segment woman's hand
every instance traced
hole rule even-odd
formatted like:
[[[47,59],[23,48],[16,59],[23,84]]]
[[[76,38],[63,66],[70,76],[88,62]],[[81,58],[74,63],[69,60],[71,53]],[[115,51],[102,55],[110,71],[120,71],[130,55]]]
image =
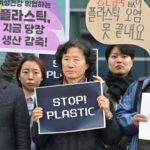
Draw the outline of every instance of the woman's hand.
[[[41,107],[37,107],[33,110],[32,115],[33,121],[38,122],[40,118],[41,119],[43,116],[43,109]]]
[[[139,122],[147,122],[147,118],[143,115],[141,114],[137,114],[133,116],[133,123],[138,129],[139,127]]]
[[[98,104],[98,106],[104,110],[106,118],[109,119],[111,119],[113,115],[112,114],[110,110],[110,104],[109,99],[108,99],[104,96],[100,96],[97,98]]]
[[[93,75],[94,82],[95,81],[99,81],[103,83],[105,81],[99,76],[95,76]]]

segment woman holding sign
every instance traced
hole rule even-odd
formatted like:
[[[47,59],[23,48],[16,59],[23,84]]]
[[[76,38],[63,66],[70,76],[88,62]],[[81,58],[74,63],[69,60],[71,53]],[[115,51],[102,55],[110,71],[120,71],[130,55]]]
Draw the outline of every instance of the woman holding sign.
[[[106,127],[105,129],[101,129],[75,132],[54,134],[39,135],[38,132],[38,128],[37,123],[43,116],[43,109],[39,107],[35,108],[33,111],[32,116],[34,121],[35,121],[32,128],[32,134],[33,140],[36,144],[38,148],[39,147],[43,150],[103,150],[104,148],[104,144],[108,145],[112,145],[116,143],[120,140],[121,135],[120,134],[120,129],[116,121],[114,113],[114,109],[112,104],[106,96],[99,96],[97,99],[97,105],[104,110],[104,111],[106,118]],[[80,41],[76,40],[78,41],[72,41],[66,42],[66,43],[59,46],[56,53],[56,60],[62,71],[62,77],[59,84],[70,84],[87,82],[96,80],[95,79],[95,75],[93,78],[93,74],[95,66],[96,58],[94,53],[89,43],[88,43],[84,41]],[[104,85],[104,95],[106,94],[106,88]]]
[[[31,114],[35,106],[35,93],[34,89],[39,86],[43,85],[45,80],[46,76],[45,68],[43,63],[39,58],[34,55],[28,55],[30,56],[25,56],[20,62],[16,71],[16,76],[18,83],[18,85],[22,88],[25,95],[27,105],[29,114],[31,117]],[[31,148],[32,150],[36,150],[36,148],[33,142],[31,142]],[[31,118],[30,125],[31,126],[32,124],[32,120]]]

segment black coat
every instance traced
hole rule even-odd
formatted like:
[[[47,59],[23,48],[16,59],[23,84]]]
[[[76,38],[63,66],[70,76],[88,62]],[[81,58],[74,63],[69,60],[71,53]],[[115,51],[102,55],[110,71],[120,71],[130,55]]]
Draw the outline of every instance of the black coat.
[[[113,145],[120,141],[121,136],[120,129],[116,121],[113,105],[111,102],[111,110],[114,115],[114,117],[110,120],[106,120],[106,128],[104,129],[100,129],[85,131],[76,132],[66,133],[57,134],[47,135],[39,135],[38,132],[38,128],[37,123],[34,122],[33,126],[32,127],[32,136],[33,140],[36,144],[39,149],[40,150],[104,150],[103,144],[101,143],[105,143],[107,145]]]
[[[0,80],[0,150],[30,150],[30,131],[29,124],[30,120],[29,117],[26,103],[24,95],[21,89],[10,83],[1,79]]]

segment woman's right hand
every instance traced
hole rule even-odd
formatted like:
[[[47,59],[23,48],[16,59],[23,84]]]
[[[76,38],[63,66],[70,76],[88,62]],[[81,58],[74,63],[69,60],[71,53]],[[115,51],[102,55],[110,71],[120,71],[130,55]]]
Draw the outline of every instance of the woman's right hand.
[[[139,127],[139,122],[147,122],[147,118],[143,115],[141,114],[137,114],[133,116],[133,123],[138,129]]]
[[[33,110],[32,115],[32,117],[33,121],[38,122],[40,118],[41,119],[43,116],[43,109],[41,107],[37,107]]]

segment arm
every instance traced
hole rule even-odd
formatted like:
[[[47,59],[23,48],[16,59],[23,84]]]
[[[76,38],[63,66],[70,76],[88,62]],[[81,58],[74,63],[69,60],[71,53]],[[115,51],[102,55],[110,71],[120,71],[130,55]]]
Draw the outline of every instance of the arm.
[[[44,135],[46,134],[42,135],[38,134],[38,125],[37,123],[39,120],[40,119],[43,117],[43,109],[41,107],[37,107],[33,110],[32,114],[33,122],[34,120],[31,130],[31,135],[34,142],[37,146],[38,147],[43,147],[45,146],[48,139],[49,137],[50,139],[51,135]]]
[[[104,106],[103,107],[105,113],[106,119],[106,128],[99,130],[100,139],[102,140],[105,145],[113,145],[117,144],[120,140],[122,136],[119,124],[117,122],[115,114],[115,110],[113,105],[112,100],[110,96],[107,92],[108,88],[105,83],[103,83],[103,87],[104,95],[106,96],[102,96],[102,102],[101,100],[101,96],[100,98],[100,102],[103,103]],[[102,107],[101,104],[100,107]],[[98,102],[99,104],[99,101]]]
[[[137,128],[134,124],[133,121],[133,117],[137,114],[139,113],[137,112],[133,112],[133,108],[135,93],[137,85],[137,82],[134,82],[134,83],[130,85],[126,92],[121,101],[118,105],[118,107],[116,113],[117,119],[119,123],[124,134],[128,136],[131,136],[137,133],[138,132]]]
[[[106,128],[100,130],[99,132],[100,138],[106,146],[107,145],[113,145],[117,144],[120,140],[122,136],[119,124],[118,124],[116,119],[115,112],[113,105],[111,101],[109,101],[110,111],[107,116],[105,112],[106,120]],[[111,118],[110,116],[109,114],[111,114]]]
[[[30,138],[31,140],[30,135],[30,120],[28,112],[25,98],[23,93],[22,90],[18,90],[17,93],[15,104],[14,113],[14,122],[15,132],[16,150],[30,150]]]
[[[8,81],[12,81],[15,77],[15,73],[18,65],[20,61],[22,58],[22,56],[18,53],[13,53],[10,52],[6,53],[5,59],[3,63],[0,68],[0,77],[1,77],[6,80]]]

